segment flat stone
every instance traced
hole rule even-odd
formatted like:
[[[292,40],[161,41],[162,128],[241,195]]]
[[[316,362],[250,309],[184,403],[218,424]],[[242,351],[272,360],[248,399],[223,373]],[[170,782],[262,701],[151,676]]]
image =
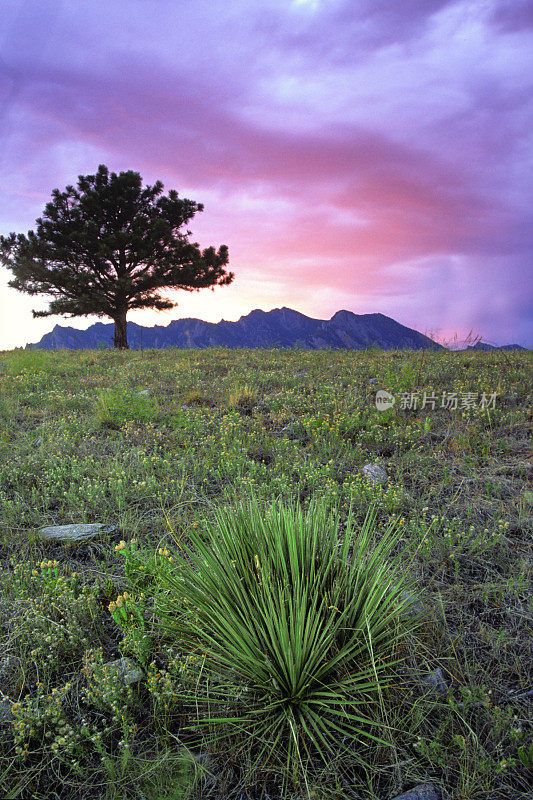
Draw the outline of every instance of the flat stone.
[[[142,396],[146,396],[149,395],[149,391],[148,389],[138,390],[138,395]]]
[[[116,674],[120,681],[127,686],[137,683],[144,677],[144,673],[140,666],[131,659],[123,657],[112,662],[106,664],[107,670],[112,673]]]
[[[423,678],[423,683],[433,692],[438,695],[444,695],[448,694],[448,685],[444,676],[442,669],[439,667]]]
[[[51,541],[66,542],[80,542],[92,539],[97,536],[111,533],[117,528],[114,526],[104,525],[100,523],[93,523],[91,524],[72,524],[57,526],[52,526],[41,528],[38,533],[41,538]]]
[[[441,800],[441,794],[432,783],[424,783],[426,784],[421,784],[406,792],[392,799],[394,800]]]
[[[363,466],[362,471],[363,475],[366,477],[368,481],[374,484],[384,484],[388,482],[388,476],[384,469],[380,465],[376,464],[367,464]]]

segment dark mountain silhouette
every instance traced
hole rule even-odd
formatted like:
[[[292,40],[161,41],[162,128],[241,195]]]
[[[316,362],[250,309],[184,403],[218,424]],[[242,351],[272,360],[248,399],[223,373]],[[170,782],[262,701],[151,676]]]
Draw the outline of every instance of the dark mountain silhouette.
[[[500,346],[491,345],[487,343],[479,341],[474,345],[470,345],[465,349],[470,350],[484,351],[501,350],[523,350],[527,348],[525,348],[517,344],[511,344]]]
[[[329,320],[314,319],[289,308],[281,308],[267,312],[257,309],[235,322],[224,321],[213,323],[191,318],[175,320],[164,326],[142,327],[130,321],[127,325],[129,346],[133,348],[141,347],[141,331],[143,348],[200,348],[220,346],[225,347],[299,347],[309,349],[331,348],[336,349],[361,349],[373,346],[384,349],[441,349],[441,345],[417,331],[407,327],[380,313],[359,315],[345,310],[339,311]],[[113,324],[96,323],[84,331],[57,325],[36,344],[28,344],[27,349],[93,349],[113,346]]]

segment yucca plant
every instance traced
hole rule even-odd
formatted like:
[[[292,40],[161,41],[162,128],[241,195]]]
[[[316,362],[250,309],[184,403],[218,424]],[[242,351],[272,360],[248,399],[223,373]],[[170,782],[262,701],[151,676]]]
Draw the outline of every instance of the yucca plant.
[[[191,694],[197,707],[202,707],[201,685],[206,693],[202,722],[210,727],[219,722],[219,735],[231,735],[234,749],[253,739],[256,764],[270,764],[282,756],[286,775],[305,774],[307,766],[321,756],[326,761],[361,742],[382,738],[378,729],[383,693],[398,661],[397,644],[416,624],[416,617],[404,613],[415,597],[406,591],[406,578],[392,552],[398,536],[393,524],[375,541],[375,514],[371,511],[358,529],[351,518],[341,527],[337,514],[330,514],[324,502],[313,502],[305,512],[299,505],[264,507],[254,501],[243,501],[234,508],[217,510],[201,532],[193,533],[180,567],[168,566],[160,576],[164,589],[157,604],[162,625],[178,639],[184,648],[203,654],[203,684],[199,680]]]

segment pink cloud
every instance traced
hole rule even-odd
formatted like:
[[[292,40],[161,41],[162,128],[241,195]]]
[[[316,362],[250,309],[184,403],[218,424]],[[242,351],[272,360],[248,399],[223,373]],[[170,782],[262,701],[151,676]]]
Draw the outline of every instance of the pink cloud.
[[[124,19],[116,0],[101,4],[81,3],[79,12],[49,3],[49,13],[8,0],[6,53],[0,67],[2,162],[0,221],[1,231],[30,228],[53,188],[66,185],[104,161],[113,169],[138,169],[147,182],[160,177],[167,186],[206,203],[206,211],[193,222],[193,233],[203,243],[227,242],[238,281],[229,292],[232,308],[291,304],[288,298],[298,296],[304,310],[335,312],[330,303],[341,303],[353,310],[405,314],[400,322],[425,327],[424,309],[431,308],[437,325],[467,324],[468,308],[474,323],[511,335],[530,336],[527,254],[532,249],[526,169],[531,150],[526,61],[527,16],[524,3],[512,13],[508,4],[494,2],[491,9],[469,16],[467,4],[414,0],[401,6],[392,1],[362,4],[358,11],[351,2],[319,3],[313,11],[273,0],[263,0],[253,7],[238,0],[216,6],[201,2],[178,13],[174,2],[133,2],[130,19]],[[268,286],[268,298],[261,297],[261,285]],[[486,286],[498,286],[498,299]],[[470,37],[469,51],[460,35]],[[449,267],[461,262],[463,273]]]

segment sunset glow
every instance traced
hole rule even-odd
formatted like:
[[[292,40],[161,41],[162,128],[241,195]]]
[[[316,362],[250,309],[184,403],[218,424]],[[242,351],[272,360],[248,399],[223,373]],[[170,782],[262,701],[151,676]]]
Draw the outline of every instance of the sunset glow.
[[[29,230],[55,188],[62,188],[104,163],[113,171],[134,169],[150,184],[157,180],[206,206],[191,223],[193,239],[203,246],[227,243],[236,278],[232,286],[194,294],[176,293],[179,306],[171,311],[131,313],[131,319],[151,326],[189,315],[208,320],[235,319],[255,308],[291,307],[315,317],[328,318],[342,307],[357,313],[380,312],[422,332],[445,340],[471,332],[489,342],[532,345],[531,80],[533,73],[533,9],[525,1],[367,0],[273,0],[178,3],[173,0],[81,0],[75,4],[48,0],[4,0],[0,28],[0,127],[2,162],[0,177],[0,233]],[[36,341],[56,323],[87,327],[94,318],[32,320],[31,308],[46,308],[46,299],[27,297],[7,288],[8,271],[0,269],[0,350]]]

